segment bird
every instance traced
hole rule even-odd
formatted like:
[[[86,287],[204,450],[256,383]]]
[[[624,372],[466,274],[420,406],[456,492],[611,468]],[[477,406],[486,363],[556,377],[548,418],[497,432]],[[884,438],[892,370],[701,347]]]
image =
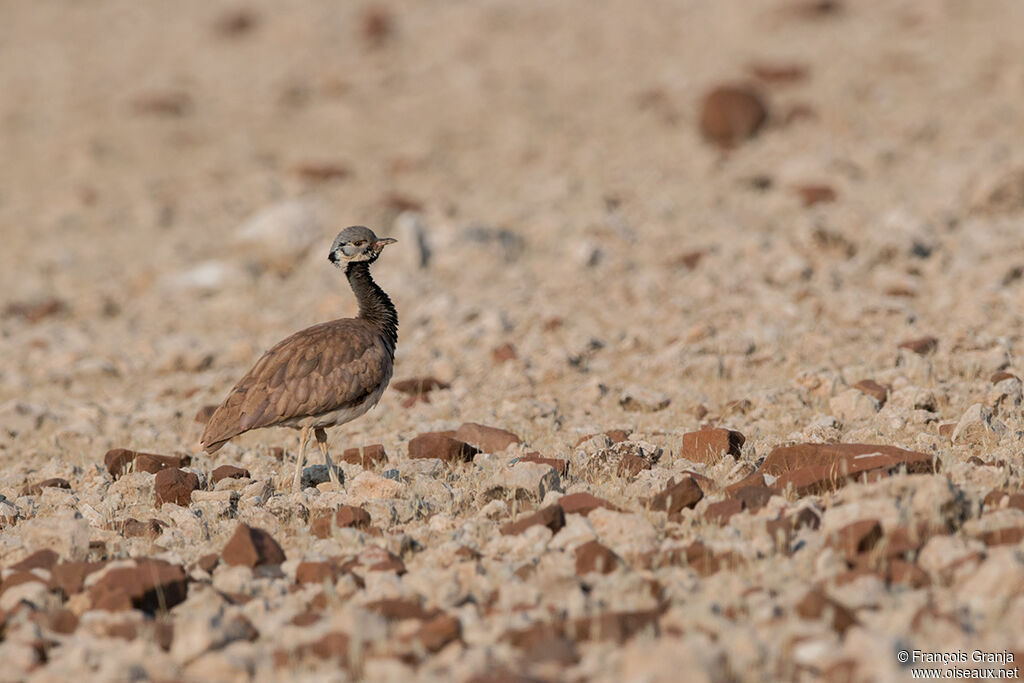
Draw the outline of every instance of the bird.
[[[293,490],[299,490],[310,431],[316,437],[332,482],[340,481],[328,452],[325,429],[349,422],[363,415],[379,402],[392,376],[395,351],[398,339],[398,318],[396,308],[389,297],[370,276],[370,265],[376,261],[385,246],[398,240],[378,236],[366,226],[350,226],[337,234],[327,258],[335,266],[344,270],[359,307],[357,317],[332,320],[311,326],[288,337],[270,348],[235,385],[210,418],[201,437],[201,444],[206,452],[213,454],[232,438],[254,429],[276,426],[290,427],[300,431]]]

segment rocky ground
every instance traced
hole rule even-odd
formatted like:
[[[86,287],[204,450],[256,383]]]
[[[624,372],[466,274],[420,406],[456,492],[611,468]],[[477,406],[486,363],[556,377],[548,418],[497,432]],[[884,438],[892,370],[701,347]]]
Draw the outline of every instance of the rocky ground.
[[[0,592],[0,679],[609,681],[910,680],[899,651],[1000,653],[1008,672],[1024,660],[1024,420],[1019,347],[1024,299],[1023,4],[1013,0],[958,2],[775,0],[693,3],[562,2],[392,3],[141,3],[107,0],[9,5],[0,24]],[[400,309],[395,381],[376,410],[329,434],[345,482],[333,485],[323,464],[306,467],[301,493],[289,490],[296,437],[289,429],[250,432],[209,457],[198,446],[204,419],[265,348],[303,326],[357,311],[344,279],[325,259],[335,232],[357,222],[398,238],[373,269]]]

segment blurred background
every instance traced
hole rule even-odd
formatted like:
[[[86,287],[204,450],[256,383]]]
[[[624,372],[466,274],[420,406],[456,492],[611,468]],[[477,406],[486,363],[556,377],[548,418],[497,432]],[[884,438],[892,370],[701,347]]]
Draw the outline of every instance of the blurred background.
[[[806,368],[891,367],[897,342],[928,333],[984,351],[1017,332],[1020,306],[1024,46],[1021,2],[777,0],[718,2],[326,2],[149,3],[106,1],[6,4],[0,12],[0,266],[5,354],[0,397],[63,401],[51,392],[132,403],[168,391],[176,411],[211,401],[268,345],[306,324],[356,312],[346,283],[324,260],[331,237],[346,224],[365,224],[399,239],[375,268],[379,280],[397,301],[402,319],[398,373],[463,378],[462,391],[580,405],[580,421],[608,395],[607,409],[619,416],[618,389],[638,382],[673,399],[656,421],[692,421],[691,410],[789,382]]]

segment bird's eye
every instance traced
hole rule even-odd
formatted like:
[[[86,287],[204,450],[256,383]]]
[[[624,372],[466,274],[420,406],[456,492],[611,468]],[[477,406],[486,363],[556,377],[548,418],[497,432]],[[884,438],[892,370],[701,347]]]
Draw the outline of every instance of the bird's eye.
[[[355,242],[354,241],[354,245],[358,247],[361,247],[366,245],[366,241],[364,240],[359,240]]]

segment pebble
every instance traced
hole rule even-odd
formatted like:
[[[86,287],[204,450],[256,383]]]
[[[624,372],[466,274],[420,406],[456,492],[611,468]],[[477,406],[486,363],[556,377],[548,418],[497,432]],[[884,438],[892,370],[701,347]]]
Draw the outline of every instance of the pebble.
[[[735,459],[739,457],[745,438],[740,432],[721,428],[708,428],[692,432],[688,432],[683,435],[680,456],[693,462],[708,464],[715,464],[725,455],[730,455]]]
[[[448,463],[465,462],[472,460],[473,456],[480,452],[479,449],[463,441],[453,438],[455,433],[429,432],[421,434],[410,440],[408,447],[408,454],[410,458],[436,458]]]
[[[752,88],[744,85],[720,85],[709,91],[704,97],[701,104],[699,124],[702,135],[709,141],[723,148],[729,148],[757,134],[768,120],[767,106],[758,92]]]
[[[286,560],[285,555],[280,545],[271,535],[262,529],[250,527],[245,524],[239,524],[231,538],[225,546],[221,553],[221,560],[228,566],[242,566],[252,568],[264,565],[271,565],[280,564]]]
[[[550,466],[545,464],[521,461],[508,468],[500,470],[493,475],[486,487],[490,491],[504,491],[516,496],[520,492],[532,499],[542,502],[549,491],[561,491],[560,479],[557,471]]]
[[[186,506],[190,504],[193,492],[199,488],[199,479],[196,474],[175,468],[160,469],[155,476],[154,483],[155,503],[158,508],[164,503],[174,503],[180,506]]]
[[[499,453],[505,451],[509,446],[521,443],[520,438],[512,432],[499,428],[468,422],[461,425],[454,435],[455,439],[469,444],[487,453]]]

